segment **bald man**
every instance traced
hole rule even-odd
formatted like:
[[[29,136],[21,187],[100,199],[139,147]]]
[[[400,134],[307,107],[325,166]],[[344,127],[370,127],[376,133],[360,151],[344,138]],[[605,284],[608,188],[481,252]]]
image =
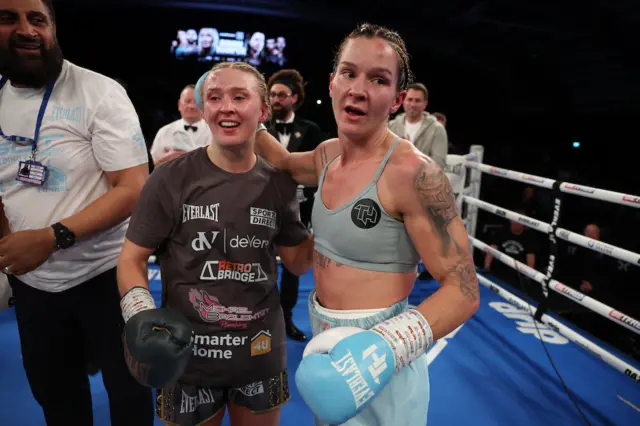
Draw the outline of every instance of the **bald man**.
[[[178,157],[185,153],[200,147],[208,146],[211,142],[211,131],[202,118],[202,114],[195,104],[195,95],[194,93],[195,85],[188,85],[182,90],[178,103],[178,108],[181,118],[161,128],[158,132],[155,138],[150,151],[153,161],[156,166]]]

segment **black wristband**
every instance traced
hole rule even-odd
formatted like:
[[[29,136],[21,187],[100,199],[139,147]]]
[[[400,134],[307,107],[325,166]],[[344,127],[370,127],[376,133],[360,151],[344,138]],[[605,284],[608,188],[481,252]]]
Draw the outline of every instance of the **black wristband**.
[[[55,235],[56,245],[58,249],[66,249],[72,247],[75,243],[75,234],[68,228],[59,222],[52,225],[53,230]]]

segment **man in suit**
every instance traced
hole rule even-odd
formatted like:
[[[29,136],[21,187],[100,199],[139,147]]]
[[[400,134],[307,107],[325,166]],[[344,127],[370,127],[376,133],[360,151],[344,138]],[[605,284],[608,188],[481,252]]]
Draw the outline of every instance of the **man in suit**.
[[[296,113],[304,101],[304,83],[301,75],[297,70],[289,69],[283,69],[272,75],[268,82],[268,88],[272,106],[273,118],[268,127],[269,132],[290,152],[302,152],[314,150],[325,138],[318,125],[312,121],[301,118]],[[292,310],[297,301],[298,295],[299,277],[291,273],[283,266],[283,270],[280,289],[281,301],[285,319],[287,335],[295,340],[306,341],[306,336],[292,322]],[[314,194],[318,188],[313,188],[305,188],[299,193],[303,195],[300,207],[301,220],[306,226],[310,225]]]

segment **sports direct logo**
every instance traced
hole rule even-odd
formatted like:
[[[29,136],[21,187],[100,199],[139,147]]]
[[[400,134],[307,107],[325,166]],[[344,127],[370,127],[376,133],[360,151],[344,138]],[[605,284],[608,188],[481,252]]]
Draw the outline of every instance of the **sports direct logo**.
[[[265,226],[274,229],[276,228],[276,212],[270,210],[254,207],[250,207],[250,224],[255,225]]]
[[[254,313],[246,307],[237,307],[231,306],[229,307],[222,305],[216,297],[210,295],[204,290],[191,289],[189,293],[189,300],[203,321],[214,323],[218,323],[220,326],[230,328],[239,328],[246,329],[249,322],[260,319],[266,316],[269,311],[268,308]]]
[[[259,263],[241,263],[226,261],[207,261],[203,267],[201,274],[200,279],[205,281],[226,280],[233,280],[245,283],[254,283],[268,280],[269,279]]]

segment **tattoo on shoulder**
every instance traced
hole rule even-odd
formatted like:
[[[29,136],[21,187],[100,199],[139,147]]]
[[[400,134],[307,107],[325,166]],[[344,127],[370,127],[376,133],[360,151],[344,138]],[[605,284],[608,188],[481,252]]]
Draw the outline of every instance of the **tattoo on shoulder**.
[[[342,264],[334,261],[330,259],[316,251],[314,252],[315,262],[315,263],[317,267],[323,269],[323,268],[327,268],[332,265],[339,266],[343,266]]]
[[[421,165],[416,174],[415,181],[415,189],[423,209],[427,215],[439,236],[442,239],[444,252],[447,253],[451,242],[451,238],[448,231],[448,226],[455,217],[459,214],[454,194],[449,181],[445,173],[439,168],[427,163]]]

